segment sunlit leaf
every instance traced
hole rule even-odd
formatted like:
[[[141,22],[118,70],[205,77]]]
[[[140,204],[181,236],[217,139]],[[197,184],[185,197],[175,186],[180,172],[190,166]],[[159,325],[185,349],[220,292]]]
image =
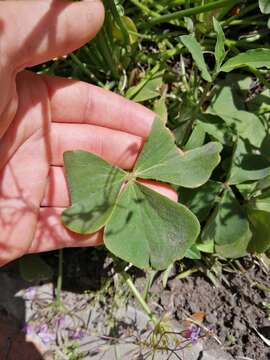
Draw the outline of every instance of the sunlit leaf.
[[[154,102],[154,107],[153,109],[154,111],[163,122],[163,123],[167,124],[166,123],[168,119],[168,112],[166,104],[166,98],[167,97],[163,96],[162,97]]]
[[[221,151],[221,144],[212,142],[196,149],[185,152],[181,152],[176,146],[173,137],[167,128],[167,131],[160,120],[155,120],[151,133],[136,163],[134,170],[136,177],[146,179],[152,179],[162,181],[181,186],[190,188],[199,186],[205,183],[210,177],[213,170],[218,164],[220,160],[219,152]]]
[[[235,149],[233,159],[231,171],[230,176],[228,181],[230,185],[236,184],[240,184],[244,182],[257,180],[262,179],[270,175],[270,161],[263,156],[262,155],[249,153],[250,152],[249,147],[247,148],[244,140],[238,139]]]
[[[223,188],[223,185],[224,184],[212,181],[210,181],[200,187],[195,189],[189,189],[181,188],[179,189],[180,197],[180,201],[185,205],[197,216],[200,221],[206,220],[208,216],[215,204],[217,197]]]
[[[251,238],[251,234],[248,221],[244,211],[235,198],[233,193],[230,189],[226,189],[219,203],[207,223],[202,233],[202,241],[213,241],[215,245],[215,251],[221,256],[225,258],[234,258],[244,256],[247,252],[247,247]]]
[[[205,141],[206,133],[202,126],[201,126],[200,122],[197,122],[187,142],[184,147],[185,152],[186,151],[191,150],[195,148],[199,147],[203,145]]]
[[[180,38],[183,44],[184,44],[191,54],[194,61],[201,72],[203,79],[209,82],[213,81],[212,80],[210,73],[208,71],[207,66],[204,60],[203,53],[200,45],[193,35],[182,35]]]
[[[214,140],[218,140],[221,143],[225,145],[231,145],[233,137],[235,134],[233,127],[226,123],[223,118],[217,115],[213,114],[209,114],[205,113],[206,114],[200,114],[198,117],[199,120],[197,122],[204,131],[211,136]]]
[[[270,67],[270,49],[262,48],[258,48],[260,49],[255,49],[249,50],[244,53],[241,53],[232,58],[231,58],[222,66],[220,70],[224,72],[229,72],[237,68],[245,67],[246,66],[250,66],[254,68],[262,68],[264,67],[269,69]]]
[[[217,18],[213,17],[213,23],[214,29],[217,35],[217,39],[215,49],[216,69],[217,74],[220,70],[220,68],[225,58],[225,54],[226,55],[224,46],[225,44],[225,37],[224,33],[220,24],[216,19]]]
[[[257,210],[265,211],[270,213],[270,191],[268,191],[258,196],[251,200],[252,203],[254,208],[259,209]]]
[[[159,194],[141,184],[130,181],[123,192],[118,198],[117,203],[110,220],[105,229],[105,245],[115,255],[135,265],[140,268],[145,268],[152,267],[159,270],[166,269],[171,262],[184,257],[186,251],[196,239],[200,230],[200,226],[198,220],[185,206],[178,204]]]
[[[248,206],[247,212],[250,223],[252,234],[253,234],[252,239],[249,245],[249,251],[252,252],[262,253],[266,251],[270,248],[270,211],[265,211],[259,210],[249,207]]]
[[[187,251],[185,255],[185,259],[186,258],[194,260],[198,260],[202,258],[201,253],[199,249],[197,248],[196,244],[193,244]]]
[[[113,167],[104,160],[93,154],[83,151],[71,151],[64,154],[64,160],[67,173],[68,185],[72,202],[72,206],[64,211],[62,215],[62,220],[69,229],[75,232],[83,234],[95,232],[104,226],[110,216],[122,183],[123,183],[126,174],[123,170]]]
[[[262,13],[266,14],[270,14],[270,1],[268,0],[259,0],[259,6]]]

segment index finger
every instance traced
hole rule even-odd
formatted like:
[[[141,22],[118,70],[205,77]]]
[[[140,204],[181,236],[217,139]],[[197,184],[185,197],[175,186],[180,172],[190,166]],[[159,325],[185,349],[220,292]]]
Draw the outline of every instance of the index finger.
[[[98,87],[84,82],[56,77],[43,76],[47,84],[48,88],[51,106],[52,118],[52,122],[79,123],[85,123],[113,129],[129,133],[146,139],[149,134],[155,115],[152,111],[141,105],[126,99],[121,96],[104,89]]]

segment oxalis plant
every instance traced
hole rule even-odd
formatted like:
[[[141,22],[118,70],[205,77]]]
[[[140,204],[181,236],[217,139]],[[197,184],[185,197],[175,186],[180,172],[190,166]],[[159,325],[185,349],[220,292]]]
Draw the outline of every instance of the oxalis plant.
[[[65,152],[64,159],[72,205],[62,213],[62,220],[68,229],[79,234],[89,234],[97,231],[104,227],[104,241],[106,248],[118,257],[140,268],[145,269],[150,267],[159,270],[165,269],[174,261],[183,257],[188,249],[196,240],[200,232],[200,224],[196,217],[186,206],[172,201],[142,184],[139,179],[150,179],[188,188],[196,188],[207,182],[214,168],[218,165],[220,158],[221,145],[216,142],[211,142],[205,145],[189,151],[183,152],[176,146],[172,135],[159,118],[154,120],[150,134],[140,154],[132,172],[127,172],[106,162],[101,158],[91,153],[79,150]]]

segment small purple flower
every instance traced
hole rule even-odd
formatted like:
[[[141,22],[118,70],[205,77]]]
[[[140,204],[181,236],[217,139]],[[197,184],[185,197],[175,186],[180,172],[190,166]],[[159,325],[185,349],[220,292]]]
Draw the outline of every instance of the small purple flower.
[[[33,300],[35,297],[37,292],[36,288],[32,287],[28,287],[30,288],[26,289],[24,294],[23,297],[26,300]]]
[[[69,338],[75,340],[81,340],[85,335],[86,334],[84,330],[80,328],[75,329],[77,330],[70,329],[69,332]]]
[[[56,334],[50,331],[49,330],[47,324],[45,324],[41,326],[37,332],[37,335],[41,338],[42,342],[46,345],[56,340]]]
[[[34,329],[32,325],[25,323],[22,329],[22,330],[26,335],[30,335],[34,333]]]
[[[201,329],[201,328],[195,325],[192,325],[190,331],[190,339],[193,345],[198,341],[200,335]]]

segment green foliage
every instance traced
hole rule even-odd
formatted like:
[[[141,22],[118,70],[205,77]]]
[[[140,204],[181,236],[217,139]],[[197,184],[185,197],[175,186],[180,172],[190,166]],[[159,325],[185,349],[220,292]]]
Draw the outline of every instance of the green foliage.
[[[151,218],[160,224],[159,236],[150,230],[150,223],[135,229],[145,234],[137,234],[138,254],[136,261],[140,267],[152,265],[158,268],[183,256],[198,260],[204,252],[230,258],[241,256],[247,252],[260,253],[269,250],[270,239],[268,226],[270,210],[269,200],[270,178],[270,83],[269,79],[270,55],[267,25],[270,11],[268,0],[246,0],[239,8],[234,6],[240,2],[231,0],[207,1],[203,4],[189,1],[105,0],[106,18],[102,32],[95,40],[78,50],[65,60],[59,59],[37,71],[84,80],[112,90],[153,109],[172,131],[175,136],[176,143],[184,152],[176,148],[171,134],[159,123],[155,123],[151,137],[146,144],[131,175],[111,166],[95,156],[81,152],[70,152],[65,155],[65,159],[71,192],[72,206],[64,212],[63,219],[73,231],[88,233],[106,227],[107,246],[121,257],[131,262],[136,237],[127,234],[136,218]],[[176,208],[167,200],[138,183],[137,178],[157,180],[173,184],[181,196],[179,201],[198,217],[202,230],[195,244],[195,236],[186,243],[178,237],[178,254],[173,245],[171,252],[166,248],[164,239],[159,243],[164,259],[156,259],[156,254],[150,247],[156,248],[156,238],[172,233],[186,216],[186,208],[181,206]],[[170,224],[163,218],[164,205],[170,215]],[[119,206],[118,201],[131,201],[127,208]],[[121,242],[127,244],[130,237],[130,247],[122,249]],[[119,238],[115,232],[116,223],[120,226]],[[128,184],[123,192],[119,195],[123,182]],[[156,200],[161,206],[153,208]],[[81,186],[75,190],[78,180]],[[108,227],[114,231],[108,235]],[[142,198],[141,205],[135,202]],[[184,228],[189,233],[191,226]]]
[[[216,32],[217,38],[215,49],[216,70],[216,72],[217,74],[220,70],[220,68],[224,60],[226,55],[225,50],[225,36],[222,28],[219,22],[213,17],[213,24],[215,32]]]
[[[262,13],[266,14],[270,14],[270,1],[268,0],[259,0],[259,6]]]
[[[141,268],[146,268],[150,266],[156,269],[165,269],[175,260],[183,257],[190,246],[195,242],[200,230],[199,222],[189,209],[172,201],[141,184],[137,179],[149,179],[161,181],[190,188],[200,186],[208,180],[213,170],[218,164],[220,160],[219,153],[221,149],[220,145],[216,143],[210,143],[198,148],[184,153],[179,150],[174,143],[172,135],[160,120],[156,119],[153,124],[151,132],[137,161],[132,173],[128,173],[109,164],[95,155],[82,151],[73,151],[65,153],[64,157],[72,203],[72,206],[63,212],[62,220],[69,229],[80,234],[92,233],[105,226],[104,238],[106,247],[115,255]],[[125,187],[119,195],[121,186]]]
[[[239,54],[236,56],[230,59],[221,67],[221,71],[225,72],[229,72],[237,68],[249,66],[255,68],[260,68],[265,67],[269,69],[270,67],[270,49],[253,49],[255,50],[250,50],[244,53]]]
[[[203,53],[199,43],[197,41],[192,35],[184,35],[180,37],[180,38],[183,44],[184,44],[191,54],[198,68],[200,69],[202,77],[207,81],[210,82],[212,81],[211,75],[210,75],[206,64],[204,60]]]
[[[251,238],[251,233],[248,221],[245,213],[237,201],[231,189],[225,189],[218,204],[207,222],[202,234],[202,242],[213,242],[214,244],[216,253],[223,257],[236,258],[245,255],[247,252],[247,247]]]

